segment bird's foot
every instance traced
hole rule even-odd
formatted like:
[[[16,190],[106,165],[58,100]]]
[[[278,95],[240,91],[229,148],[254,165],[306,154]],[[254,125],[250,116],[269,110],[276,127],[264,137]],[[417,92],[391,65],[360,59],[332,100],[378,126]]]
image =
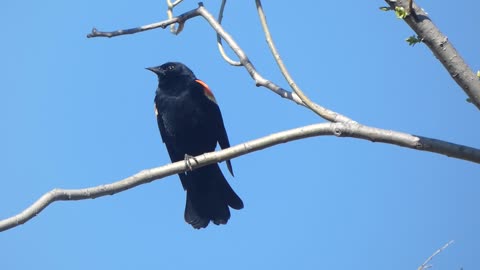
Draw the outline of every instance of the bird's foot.
[[[184,158],[185,164],[191,172],[192,170],[193,172],[192,160],[194,160],[197,165],[199,163],[197,159],[193,156],[186,154],[185,154]]]

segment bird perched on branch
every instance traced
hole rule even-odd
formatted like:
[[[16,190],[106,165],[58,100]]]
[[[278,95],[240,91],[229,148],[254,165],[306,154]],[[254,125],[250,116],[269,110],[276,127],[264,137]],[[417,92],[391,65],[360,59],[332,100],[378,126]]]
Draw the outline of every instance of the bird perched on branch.
[[[147,68],[158,76],[158,86],[154,100],[156,117],[162,139],[165,144],[172,162],[183,160],[188,164],[193,158],[191,157],[215,150],[217,142],[222,149],[230,147],[229,142],[219,107],[209,87],[202,81],[196,78],[193,72],[184,64],[176,62],[169,62],[160,66]],[[183,188],[186,190],[186,204],[184,216],[187,223],[191,224],[196,229],[207,227],[210,221],[217,225],[226,224],[230,217],[229,207],[236,209],[242,209],[244,205],[241,199],[233,190],[225,178],[217,163],[179,174]],[[230,160],[226,160],[229,172],[233,175],[233,171]]]

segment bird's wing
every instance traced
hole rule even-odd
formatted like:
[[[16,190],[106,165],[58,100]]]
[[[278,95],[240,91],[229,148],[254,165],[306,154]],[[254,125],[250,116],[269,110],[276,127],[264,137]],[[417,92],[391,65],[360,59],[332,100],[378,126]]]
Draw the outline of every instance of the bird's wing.
[[[160,132],[162,138],[162,142],[166,143],[165,142],[165,140],[166,134],[165,127],[163,121],[163,119],[159,115],[157,107],[157,97],[155,97],[154,104],[154,110],[157,121],[157,122]]]
[[[174,162],[182,160],[185,158],[184,154],[180,153],[177,152],[179,151],[175,151],[174,142],[168,134],[167,134],[165,125],[161,116],[158,112],[157,106],[159,105],[159,100],[158,102],[157,97],[155,97],[154,104],[154,108],[158,126],[160,131],[161,136],[164,143],[166,145],[167,151],[172,162]],[[182,183],[183,188],[186,189],[187,182],[185,173],[181,173],[179,174],[178,174]]]
[[[212,111],[213,119],[210,120],[215,124],[214,127],[216,128],[215,133],[217,137],[217,140],[222,150],[230,147],[228,136],[225,128],[222,115],[216,100],[212,92],[206,83],[198,79],[194,81],[196,81],[201,86],[204,93],[207,98],[211,101],[210,104],[211,104],[210,108]],[[226,160],[227,167],[232,176],[234,175],[232,166],[230,160]]]

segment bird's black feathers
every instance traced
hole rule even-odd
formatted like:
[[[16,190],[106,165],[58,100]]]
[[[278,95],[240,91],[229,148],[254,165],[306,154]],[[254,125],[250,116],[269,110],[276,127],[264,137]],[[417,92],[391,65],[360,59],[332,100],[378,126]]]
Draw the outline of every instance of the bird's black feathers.
[[[205,83],[197,79],[192,71],[182,63],[174,62],[169,62],[160,66],[147,69],[157,74],[159,81],[154,102],[157,121],[162,139],[165,144],[172,162],[183,160],[186,154],[194,156],[213,151],[218,143],[222,149],[230,146],[220,110],[212,93]],[[179,175],[182,184],[187,193],[185,212],[185,220],[195,228],[205,228],[211,220],[214,224],[226,224],[230,217],[229,207],[236,209],[243,209],[243,202],[233,190],[226,180],[218,165],[214,163]],[[233,174],[232,166],[228,159],[227,164],[229,171]]]

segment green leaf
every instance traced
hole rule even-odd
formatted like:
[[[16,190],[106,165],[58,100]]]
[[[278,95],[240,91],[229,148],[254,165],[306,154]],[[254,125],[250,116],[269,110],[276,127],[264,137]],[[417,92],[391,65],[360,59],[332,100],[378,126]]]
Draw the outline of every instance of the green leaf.
[[[408,16],[408,15],[404,8],[402,7],[397,6],[396,8],[395,6],[395,13],[397,17],[397,18],[402,19],[403,19]]]
[[[406,41],[407,42],[408,42],[410,46],[413,46],[418,43],[420,43],[423,41],[418,37],[420,36],[411,36],[407,38]]]
[[[383,11],[388,11],[393,10],[391,7],[383,6],[378,8]]]

